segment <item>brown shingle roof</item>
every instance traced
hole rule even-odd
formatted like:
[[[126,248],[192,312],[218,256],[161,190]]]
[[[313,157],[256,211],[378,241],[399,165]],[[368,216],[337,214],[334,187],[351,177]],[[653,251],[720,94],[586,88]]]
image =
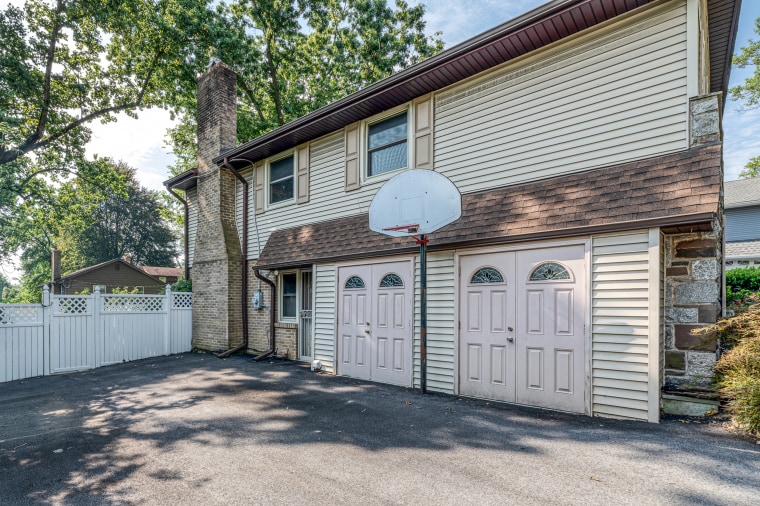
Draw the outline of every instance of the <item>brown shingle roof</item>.
[[[139,266],[139,268],[149,275],[156,277],[182,277],[184,272],[182,268],[165,267],[143,266]]]
[[[569,236],[609,230],[621,230],[652,226],[676,225],[709,222],[718,212],[722,150],[720,143],[663,156],[580,173],[465,195],[462,201],[462,218],[431,235],[430,249],[441,249]],[[366,214],[274,231],[261,253],[257,266],[269,268],[306,265],[316,262],[380,256],[415,251],[416,247],[410,238],[392,238],[370,231]]]

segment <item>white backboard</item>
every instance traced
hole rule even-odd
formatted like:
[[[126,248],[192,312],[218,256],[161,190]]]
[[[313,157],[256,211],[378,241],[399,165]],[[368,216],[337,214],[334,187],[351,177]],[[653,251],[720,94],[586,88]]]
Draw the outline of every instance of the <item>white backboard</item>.
[[[400,173],[386,182],[375,195],[370,205],[369,214],[370,229],[394,237],[429,234],[460,218],[461,214],[461,195],[454,183],[440,173],[424,169],[411,169]],[[401,230],[388,230],[396,227],[408,227]],[[418,225],[415,229],[407,228],[412,225]]]

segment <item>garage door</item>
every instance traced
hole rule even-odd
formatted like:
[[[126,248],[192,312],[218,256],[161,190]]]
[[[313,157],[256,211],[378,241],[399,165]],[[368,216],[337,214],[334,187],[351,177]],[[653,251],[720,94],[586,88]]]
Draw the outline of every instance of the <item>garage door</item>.
[[[585,412],[586,371],[585,364],[585,248],[582,244],[562,247],[464,256],[460,257],[460,394],[576,412]]]
[[[338,270],[339,291],[338,296],[338,374],[386,383],[408,386],[412,384],[412,340],[413,326],[411,261],[402,261],[378,264],[341,266]]]

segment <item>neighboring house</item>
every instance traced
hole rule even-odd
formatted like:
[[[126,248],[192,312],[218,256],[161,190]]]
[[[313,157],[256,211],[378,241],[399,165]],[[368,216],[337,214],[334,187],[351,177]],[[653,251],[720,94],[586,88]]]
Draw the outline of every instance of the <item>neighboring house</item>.
[[[52,294],[73,294],[85,291],[92,293],[98,286],[101,293],[113,293],[114,288],[132,290],[137,289],[137,293],[152,294],[159,294],[165,287],[167,282],[145,272],[145,268],[133,264],[127,259],[118,258],[81,269],[65,275],[61,275],[60,254],[59,250],[53,250],[52,259]],[[181,269],[172,269],[171,272],[176,275],[175,270],[181,273]],[[166,269],[153,267],[148,269]]]
[[[663,390],[709,385],[716,344],[691,337],[690,329],[715,321],[721,308],[722,217],[721,213],[722,147],[720,124],[740,2],[729,0],[564,0],[549,3],[236,148],[236,73],[225,64],[212,64],[198,82],[199,167],[166,181],[167,188],[185,190],[188,214],[188,260],[194,285],[193,345],[213,351],[237,347],[263,352],[274,332],[275,348],[336,374],[406,386],[420,386],[421,353],[426,353],[428,390],[603,416],[659,421]],[[430,236],[428,263],[427,350],[420,348],[418,248],[411,239],[392,239],[368,230],[368,206],[381,185],[398,172],[413,167],[436,170],[454,182],[463,195],[463,218]],[[248,297],[263,286],[263,308],[254,308]]]
[[[726,182],[724,187],[726,240],[725,253],[726,269],[750,266],[760,266],[760,177]]]

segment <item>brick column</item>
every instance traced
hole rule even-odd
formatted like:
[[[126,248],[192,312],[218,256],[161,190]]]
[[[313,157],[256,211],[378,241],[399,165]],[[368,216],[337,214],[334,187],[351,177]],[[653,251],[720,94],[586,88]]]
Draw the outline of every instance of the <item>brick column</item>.
[[[235,224],[235,178],[228,170],[221,170],[211,161],[225,149],[233,147],[237,144],[236,113],[236,72],[224,63],[212,61],[206,73],[198,78],[198,111],[197,115],[198,133],[198,222],[193,267],[193,347],[206,350],[225,350],[242,343],[242,323],[241,296],[242,278],[241,263],[242,257],[240,241]]]

